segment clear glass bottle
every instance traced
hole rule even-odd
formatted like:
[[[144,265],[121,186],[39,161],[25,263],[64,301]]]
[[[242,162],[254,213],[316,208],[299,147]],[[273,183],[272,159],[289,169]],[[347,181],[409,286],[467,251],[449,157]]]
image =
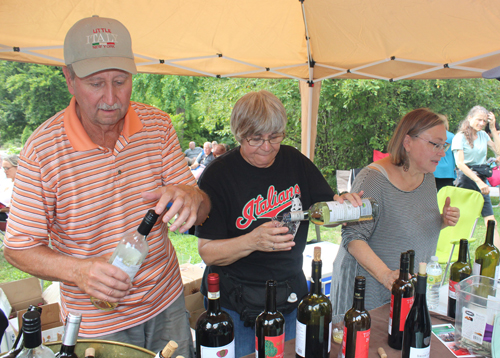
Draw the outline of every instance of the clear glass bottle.
[[[438,256],[432,256],[431,260],[427,266],[427,305],[430,310],[436,309],[439,305],[439,293],[440,285],[442,278],[442,270],[441,266],[438,261]]]
[[[61,350],[56,354],[56,358],[78,358],[75,352],[75,348],[79,331],[80,325],[82,318],[81,314],[77,313],[68,313],[66,320],[65,328],[62,340]]]
[[[110,258],[109,263],[121,269],[127,273],[132,281],[139,269],[142,263],[148,254],[149,248],[146,238],[147,236],[158,219],[158,215],[152,209],[147,212],[136,232],[130,234],[126,234],[121,240]],[[95,307],[106,311],[110,311],[117,307],[118,303],[104,301],[91,297],[91,301]]]
[[[40,313],[37,311],[27,311],[23,316],[23,326],[24,348],[17,357],[20,358],[55,358],[54,352],[42,344],[42,335]]]
[[[372,198],[362,198],[362,206],[354,207],[349,201],[345,200],[342,204],[336,201],[320,202],[313,204],[309,210],[301,211],[295,211],[287,213],[283,215],[283,221],[292,221],[290,222],[308,220],[314,224],[319,225],[332,225],[349,222],[353,222],[371,220],[377,217],[379,210],[378,203]]]

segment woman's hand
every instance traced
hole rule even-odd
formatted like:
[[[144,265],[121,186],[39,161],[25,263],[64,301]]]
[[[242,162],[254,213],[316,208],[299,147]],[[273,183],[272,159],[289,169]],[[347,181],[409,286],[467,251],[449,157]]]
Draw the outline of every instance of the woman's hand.
[[[490,132],[496,132],[496,119],[494,114],[492,113],[494,112],[489,112],[487,116],[490,130],[492,131]]]
[[[340,195],[335,194],[333,199],[335,200],[333,201],[339,201],[337,202],[342,203],[346,200],[353,204],[354,208],[362,205],[362,203],[361,198],[364,193],[364,191],[360,191],[359,193],[344,193]]]
[[[456,225],[458,221],[460,216],[460,212],[459,208],[455,207],[451,207],[450,204],[451,200],[448,196],[445,201],[445,203],[443,207],[443,212],[441,216],[442,220],[442,225],[441,227],[442,229],[449,226],[454,226]]]
[[[478,182],[476,182],[477,185],[483,195],[488,195],[490,191],[489,186],[482,181],[481,180]]]
[[[392,289],[393,284],[395,281],[399,276],[399,270],[397,270],[391,271],[391,270],[387,268],[387,269],[381,276],[377,278],[390,292]]]
[[[275,227],[274,223],[271,221],[263,224],[254,229],[250,234],[253,236],[252,244],[254,251],[262,251],[266,252],[279,251],[289,251],[295,244],[293,234],[288,234],[288,227]]]

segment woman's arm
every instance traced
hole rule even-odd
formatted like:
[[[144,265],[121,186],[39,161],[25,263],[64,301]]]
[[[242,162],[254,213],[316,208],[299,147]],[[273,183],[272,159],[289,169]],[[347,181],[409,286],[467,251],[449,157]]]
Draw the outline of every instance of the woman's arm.
[[[276,228],[273,223],[270,221],[259,226],[249,233],[235,238],[214,240],[199,238],[198,243],[199,254],[207,265],[227,266],[250,254],[255,251],[262,251],[266,252],[279,251],[289,251],[295,245],[293,234],[285,234],[289,231],[287,227],[280,227]]]
[[[489,186],[480,179],[464,162],[464,151],[462,150],[456,150],[455,153],[455,160],[457,168],[462,171],[465,175],[475,182],[481,191],[482,194],[489,194]]]
[[[399,270],[392,271],[387,266],[375,253],[365,241],[361,240],[352,240],[347,247],[348,251],[365,270],[388,289],[391,290],[393,283],[399,276]]]

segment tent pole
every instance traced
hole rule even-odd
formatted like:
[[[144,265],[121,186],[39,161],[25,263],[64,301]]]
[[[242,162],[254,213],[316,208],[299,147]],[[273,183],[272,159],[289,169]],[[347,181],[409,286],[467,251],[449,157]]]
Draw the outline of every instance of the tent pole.
[[[311,154],[312,132],[312,119],[313,101],[313,97],[314,83],[310,82],[309,81],[308,96],[309,94],[308,103],[307,125],[307,150],[306,155],[310,160],[311,158]]]

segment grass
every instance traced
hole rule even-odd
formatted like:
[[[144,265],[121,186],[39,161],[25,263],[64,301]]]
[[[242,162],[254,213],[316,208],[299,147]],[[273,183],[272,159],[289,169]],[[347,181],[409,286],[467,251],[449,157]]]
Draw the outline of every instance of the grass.
[[[191,257],[190,262],[194,264],[202,262],[202,260],[198,253],[197,244],[197,237],[191,235],[175,233],[170,233],[170,239],[175,248],[179,257],[184,254]],[[0,257],[0,283],[18,280],[29,277],[30,275],[19,270],[8,263],[2,254]],[[320,227],[320,232],[321,240],[337,244],[341,242],[341,227],[331,228]],[[478,222],[474,236],[478,240],[470,245],[470,252],[473,259],[476,248],[484,242],[486,231],[484,222],[481,218]],[[308,235],[308,241],[316,239],[316,233],[314,225],[310,225]],[[500,215],[500,208],[494,208],[494,214],[497,219]],[[497,198],[492,198],[493,205],[498,205],[499,199]],[[52,282],[45,281],[44,286],[47,287]]]

